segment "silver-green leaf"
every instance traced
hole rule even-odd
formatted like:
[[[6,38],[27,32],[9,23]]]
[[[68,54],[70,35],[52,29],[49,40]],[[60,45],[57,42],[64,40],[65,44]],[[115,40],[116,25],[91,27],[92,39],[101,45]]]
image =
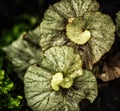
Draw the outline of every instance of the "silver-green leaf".
[[[45,51],[43,59],[41,63],[43,67],[49,69],[47,70],[52,70],[56,72],[60,72],[69,74],[72,73],[77,70],[81,70],[82,66],[82,62],[80,57],[77,53],[76,55],[75,52],[73,48],[65,46],[60,47],[58,46],[54,47],[53,47]]]
[[[61,89],[58,91],[54,91],[51,86],[51,80],[53,75],[47,70],[43,68],[34,65],[29,67],[24,77],[25,90],[25,94],[27,101],[28,105],[35,111],[80,111],[79,106],[79,102],[86,98],[87,99],[91,101],[89,102],[93,102],[97,95],[97,85],[96,80],[92,73],[88,71],[84,70],[83,75],[82,75],[74,80],[74,83],[72,87],[68,89]]]
[[[79,111],[79,101],[80,103],[83,99],[87,99],[91,101],[89,102],[93,102],[97,95],[97,84],[96,79],[92,73],[86,70],[82,70],[82,63],[80,58],[79,55],[74,52],[73,48],[72,48],[65,46],[60,47],[56,46],[49,49],[44,53],[44,56],[42,62],[40,66],[36,65],[33,65],[28,68],[24,77],[25,90],[25,94],[27,101],[28,105],[35,111]],[[55,77],[59,77],[62,79],[59,81],[55,81],[58,79]],[[69,79],[69,84],[65,82]]]
[[[115,30],[115,26],[112,20],[109,16],[98,11],[99,7],[98,3],[94,0],[84,0],[86,1],[80,0],[63,0],[49,7],[47,11],[45,13],[43,20],[40,25],[40,34],[41,32],[40,44],[42,48],[42,50],[45,50],[53,46],[61,46],[65,45],[70,46],[74,48],[76,52],[78,52],[81,56],[83,63],[86,69],[92,69],[93,65],[94,64],[99,61],[102,56],[107,52],[109,51],[114,42]]]
[[[118,11],[116,15],[116,31],[118,36],[120,37],[120,11]]]
[[[35,40],[36,39],[38,38],[36,32],[34,35],[34,32],[31,32],[27,34],[26,33],[20,34],[22,35],[18,38],[19,39],[15,41],[10,45],[3,48],[3,49],[6,53],[8,58],[13,65],[14,67],[14,69],[17,73],[20,78],[23,78],[23,76],[27,68],[32,64],[37,63],[39,64],[41,61],[43,54],[43,53],[40,48],[40,47]],[[32,37],[34,40],[33,42],[32,39],[28,38],[31,37],[32,35]]]
[[[99,9],[99,4],[94,0],[84,0],[86,1],[80,0],[61,0],[60,2],[56,3],[52,6],[50,6],[48,10],[45,12],[43,21],[42,22],[40,25],[40,31],[41,35],[40,44],[44,50],[45,49],[48,48],[52,46],[58,45],[62,45],[66,43],[66,36],[65,32],[66,28],[66,24],[68,23],[69,18],[75,18],[79,16],[83,16],[87,11],[95,11]]]

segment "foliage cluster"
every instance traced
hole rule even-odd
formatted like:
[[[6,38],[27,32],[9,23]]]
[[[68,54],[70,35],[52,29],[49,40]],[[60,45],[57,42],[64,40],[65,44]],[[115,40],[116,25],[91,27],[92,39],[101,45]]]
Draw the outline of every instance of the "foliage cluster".
[[[18,87],[23,85],[20,79],[19,78],[14,76],[16,73],[12,70],[12,67],[6,59],[4,55],[4,52],[2,52],[2,48],[5,46],[6,46],[13,42],[12,41],[17,39],[22,32],[30,30],[37,26],[39,22],[40,22],[43,15],[44,9],[48,6],[49,0],[47,2],[43,0],[37,0],[37,2],[29,1],[24,2],[23,0],[18,0],[10,3],[13,5],[7,9],[10,9],[11,13],[15,8],[16,10],[14,14],[13,12],[13,18],[16,18],[12,21],[15,21],[12,26],[11,26],[9,22],[8,23],[8,27],[9,27],[6,31],[4,28],[5,25],[2,26],[3,28],[1,32],[0,49],[0,100],[3,100],[1,101],[0,102],[0,110],[6,110],[19,111],[23,109],[26,111],[30,110],[32,109],[28,108],[24,97],[24,93],[23,91],[19,93],[19,91],[24,90],[23,87]],[[19,7],[20,9],[19,4],[23,4],[20,6],[25,6],[19,13]],[[57,1],[58,0],[49,1],[52,3]],[[1,1],[5,6],[5,2]],[[48,5],[46,6],[45,7],[45,2]],[[5,14],[7,14],[7,12],[5,9]],[[31,7],[35,8],[34,9],[33,11]],[[30,5],[27,5],[27,4],[28,2]],[[11,7],[13,6],[13,10]],[[16,13],[17,14],[17,18],[16,15]],[[10,20],[12,18],[11,16]],[[26,4],[26,5],[22,5],[25,4]],[[104,67],[103,70],[104,72]],[[19,82],[16,81],[18,80]],[[30,4],[34,4],[32,5]],[[10,16],[9,14],[8,16]],[[44,28],[44,25],[43,26]]]

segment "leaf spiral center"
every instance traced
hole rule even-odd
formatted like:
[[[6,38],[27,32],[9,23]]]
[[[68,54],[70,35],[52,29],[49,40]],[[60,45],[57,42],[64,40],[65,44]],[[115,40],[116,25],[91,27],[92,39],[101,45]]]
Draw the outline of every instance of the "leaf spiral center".
[[[78,18],[71,18],[67,21],[69,22],[66,27],[66,34],[69,39],[73,42],[80,45],[83,45],[88,42],[91,37],[91,34],[89,30],[83,30],[85,27],[85,20],[80,17],[76,17]]]

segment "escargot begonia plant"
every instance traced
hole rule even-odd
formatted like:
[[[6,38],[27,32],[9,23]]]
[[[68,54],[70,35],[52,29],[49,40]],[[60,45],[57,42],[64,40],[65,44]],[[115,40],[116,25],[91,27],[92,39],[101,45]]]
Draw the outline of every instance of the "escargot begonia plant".
[[[24,83],[25,96],[27,100],[28,105],[35,111],[80,111],[79,103],[84,99],[88,99],[92,103],[95,99],[97,95],[97,84],[95,76],[101,79],[101,77],[103,81],[112,80],[111,77],[103,79],[103,75],[109,75],[108,70],[106,70],[112,67],[104,66],[102,68],[98,65],[94,70],[94,67],[100,60],[111,48],[114,42],[115,30],[115,26],[110,16],[103,13],[99,11],[99,4],[94,0],[62,0],[59,2],[54,4],[47,9],[45,13],[42,21],[38,27],[35,30],[24,33],[15,41],[10,45],[2,49],[6,52],[7,56],[12,63],[16,72],[22,79]],[[114,77],[118,78],[116,67],[114,67],[116,76]],[[98,74],[102,71],[102,76],[96,76]],[[113,64],[114,61],[117,55],[112,60]],[[114,69],[110,72],[113,73]]]
[[[99,4],[94,0],[61,0],[61,1],[49,7],[47,11],[45,12],[43,20],[41,24],[40,25],[40,35],[41,33],[40,44],[43,51],[47,48],[54,46],[58,46],[67,45],[73,47],[81,56],[83,63],[84,67],[88,69],[92,69],[93,64],[97,62],[101,57],[103,55],[108,51],[109,51],[114,41],[114,37],[115,27],[112,20],[109,15],[102,14],[102,13],[98,11],[99,7]]]
[[[92,73],[90,71],[84,70],[82,68],[82,62],[79,55],[75,53],[73,49],[69,47],[65,46],[59,47],[56,46],[49,49],[45,51],[43,59],[40,66],[36,65],[33,65],[29,67],[26,73],[24,78],[25,90],[26,98],[28,102],[28,105],[35,111],[79,111],[79,101],[80,103],[83,99],[87,99],[91,101],[89,102],[93,102],[97,95],[97,87],[96,80]]]
[[[43,54],[43,52],[41,50],[39,44],[38,46],[39,31],[39,27],[37,28],[33,31],[30,31],[26,33],[22,33],[18,39],[19,40],[14,41],[11,45],[8,46],[3,48],[4,51],[6,52],[7,56],[12,63],[14,67],[14,69],[17,73],[20,78],[23,79],[24,74],[26,70],[30,65],[35,63],[39,64],[42,58]],[[33,38],[34,36],[34,40]]]

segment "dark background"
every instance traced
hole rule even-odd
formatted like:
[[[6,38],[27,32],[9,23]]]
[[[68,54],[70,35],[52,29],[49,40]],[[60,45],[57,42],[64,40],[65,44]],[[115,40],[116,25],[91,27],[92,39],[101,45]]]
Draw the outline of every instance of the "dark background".
[[[54,3],[58,1],[61,1],[59,0],[0,0],[0,30],[2,30],[7,29],[12,27],[15,22],[19,22],[19,21],[24,19],[18,18],[22,15],[20,14],[24,14],[26,13],[33,16],[39,17],[38,23],[39,21],[40,23],[40,21],[43,16],[44,11],[48,8],[49,5]],[[111,16],[115,16],[114,15],[120,8],[120,1],[118,0],[96,0],[100,3],[101,7],[100,10],[105,13],[110,14]]]
[[[15,39],[18,37],[9,38],[9,40],[6,35],[11,34],[12,32],[13,27],[17,24],[19,25],[23,24],[20,29],[22,33],[22,30],[28,30],[33,29],[37,26],[38,26],[42,19],[43,15],[48,6],[60,0],[0,0],[0,46],[5,46],[9,44]],[[116,80],[109,82],[104,83],[104,82],[98,80],[98,84],[100,84],[99,90],[99,94],[93,104],[91,104],[87,101],[86,100],[80,104],[82,109],[82,111],[120,111],[120,79],[116,79]],[[98,0],[98,1],[100,4],[100,11],[102,11],[104,13],[109,14],[112,18],[114,22],[115,19],[115,15],[118,10],[120,10],[120,0]],[[16,81],[21,81],[17,78],[13,78],[11,74],[9,75],[12,81],[19,86],[19,82]],[[22,111],[27,111],[25,106],[23,106],[22,109]],[[5,70],[9,70],[6,67],[6,65],[2,65]],[[19,89],[16,89],[16,93],[18,93]],[[7,65],[7,61],[5,62],[4,60],[4,64],[6,63]],[[5,111],[9,110],[7,109],[5,109]],[[8,39],[7,41],[6,43],[6,39]],[[1,54],[0,52],[1,56],[4,56]],[[23,93],[24,92],[20,93],[23,94]],[[30,111],[30,109],[27,110]]]

